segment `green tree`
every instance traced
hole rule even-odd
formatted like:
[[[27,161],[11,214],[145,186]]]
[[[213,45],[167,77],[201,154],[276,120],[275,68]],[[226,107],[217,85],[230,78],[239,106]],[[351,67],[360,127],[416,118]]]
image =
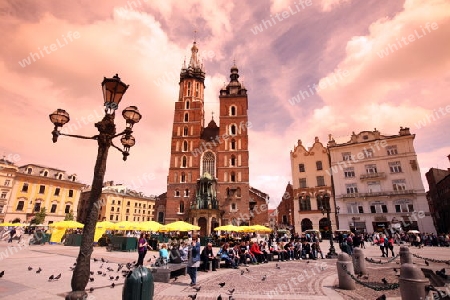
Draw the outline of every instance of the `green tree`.
[[[70,212],[66,214],[65,217],[64,221],[70,221],[74,220],[73,210],[72,209],[69,211]]]
[[[44,208],[41,208],[40,212],[39,212],[35,214],[34,223],[37,224],[43,224],[45,220],[46,215],[47,215],[45,206]]]

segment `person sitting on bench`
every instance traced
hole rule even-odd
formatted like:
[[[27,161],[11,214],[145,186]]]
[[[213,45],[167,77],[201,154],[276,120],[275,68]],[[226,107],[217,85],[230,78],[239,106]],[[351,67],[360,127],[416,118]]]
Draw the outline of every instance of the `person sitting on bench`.
[[[214,256],[212,247],[212,243],[208,243],[206,247],[204,247],[201,253],[201,260],[203,264],[201,270],[205,272],[208,272],[208,264],[211,263],[212,263],[212,271],[216,271],[217,258]]]

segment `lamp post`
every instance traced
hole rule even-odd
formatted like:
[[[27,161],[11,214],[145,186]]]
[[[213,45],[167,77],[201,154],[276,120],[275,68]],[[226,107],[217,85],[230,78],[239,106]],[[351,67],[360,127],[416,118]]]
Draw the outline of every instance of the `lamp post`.
[[[329,205],[329,195],[327,194],[323,196],[324,203],[328,203],[328,205],[321,205],[319,208],[324,216],[325,212],[327,215],[327,220],[329,224],[330,236],[330,246],[328,254],[325,256],[328,258],[337,258],[337,254],[333,243],[333,234],[331,218],[330,217],[331,209]],[[337,206],[336,209],[336,214],[338,214],[341,207]]]
[[[54,144],[60,135],[84,139],[90,139],[97,140],[98,146],[98,152],[94,170],[94,175],[90,194],[88,202],[88,213],[83,231],[83,235],[75,269],[74,268],[71,284],[72,291],[64,299],[69,300],[87,299],[87,294],[85,290],[90,276],[90,260],[93,249],[93,245],[95,229],[98,217],[98,212],[102,202],[100,200],[106,168],[107,157],[110,145],[122,152],[124,162],[128,157],[130,148],[135,145],[135,139],[132,135],[132,129],[134,124],[139,122],[142,117],[136,106],[130,106],[124,109],[122,114],[126,122],[126,128],[121,132],[116,135],[116,129],[114,121],[115,111],[128,87],[116,74],[113,78],[105,78],[101,84],[103,93],[105,110],[105,115],[102,120],[95,124],[99,132],[97,135],[90,137],[62,133],[59,129],[70,120],[69,115],[64,109],[58,109],[49,116],[51,121],[55,126],[52,132]],[[113,144],[113,139],[121,135],[120,140],[123,146],[123,150]]]

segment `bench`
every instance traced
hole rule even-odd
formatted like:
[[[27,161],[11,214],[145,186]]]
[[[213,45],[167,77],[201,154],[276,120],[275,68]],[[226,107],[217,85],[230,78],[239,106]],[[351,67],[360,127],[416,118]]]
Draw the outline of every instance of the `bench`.
[[[169,263],[165,266],[159,267],[152,267],[151,270],[153,276],[154,282],[163,282],[167,283],[171,280],[169,279],[188,274],[187,273],[187,265],[186,263],[176,264]]]

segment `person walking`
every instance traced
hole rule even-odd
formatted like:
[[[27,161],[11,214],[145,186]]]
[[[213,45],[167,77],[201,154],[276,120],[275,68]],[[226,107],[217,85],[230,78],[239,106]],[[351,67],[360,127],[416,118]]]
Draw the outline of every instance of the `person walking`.
[[[200,244],[196,235],[192,236],[192,241],[188,251],[188,256],[187,273],[189,274],[191,281],[190,286],[194,286],[196,285],[197,273],[197,268],[200,267]]]
[[[392,235],[390,237],[389,235],[388,243],[388,247],[389,248],[384,251],[386,252],[386,256],[388,256],[388,249],[390,250],[393,258],[395,255],[393,250],[394,248],[394,239]]]
[[[9,235],[10,233],[10,239],[9,237],[8,243],[12,243],[13,238],[16,233],[16,229],[14,227],[10,230]]]
[[[144,236],[144,233],[141,233],[138,242],[138,260],[135,266],[143,266],[143,263],[145,255],[147,251],[147,247],[148,245],[147,241]]]

